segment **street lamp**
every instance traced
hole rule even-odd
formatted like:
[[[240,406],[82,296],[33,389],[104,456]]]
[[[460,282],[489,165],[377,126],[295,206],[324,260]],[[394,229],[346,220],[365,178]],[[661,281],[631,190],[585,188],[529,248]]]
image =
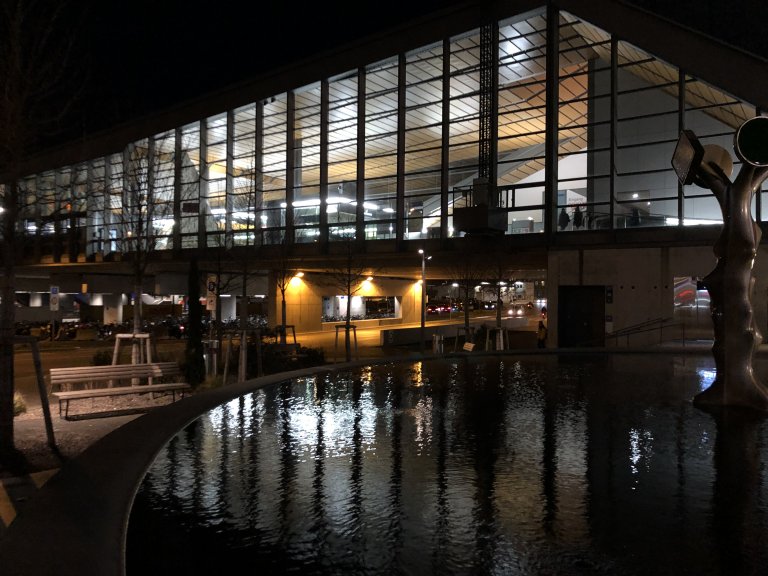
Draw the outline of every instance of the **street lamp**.
[[[419,253],[421,256],[421,311],[420,334],[420,352],[423,354],[425,350],[425,326],[426,304],[426,291],[425,268],[426,261],[432,258],[426,255],[423,249],[419,249]]]

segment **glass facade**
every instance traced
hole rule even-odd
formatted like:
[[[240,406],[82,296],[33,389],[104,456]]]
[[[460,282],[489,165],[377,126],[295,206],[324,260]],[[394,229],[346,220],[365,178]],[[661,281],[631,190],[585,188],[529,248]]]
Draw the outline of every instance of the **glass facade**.
[[[513,19],[499,24],[498,108],[497,182],[500,192],[500,205],[509,211],[507,233],[527,233],[542,230],[544,218],[544,185],[546,109],[546,19],[543,14],[523,20]]]
[[[711,224],[721,222],[720,209],[712,193],[695,185],[680,186],[670,162],[681,127],[693,130],[702,142],[731,149],[734,132],[756,109],[571,14],[560,11],[553,23],[544,10],[494,22],[492,26],[433,41],[427,46],[252,102],[125,145],[124,151],[27,176],[19,182],[26,202],[21,208],[20,232],[33,238],[24,245],[43,261],[101,260],[134,249],[140,241],[153,250],[339,241],[354,238],[372,241],[461,237],[466,231],[454,226],[454,209],[481,203],[476,187],[480,177],[490,176],[488,204],[504,213],[503,233],[509,235]],[[762,194],[755,197],[755,219],[764,218]]]

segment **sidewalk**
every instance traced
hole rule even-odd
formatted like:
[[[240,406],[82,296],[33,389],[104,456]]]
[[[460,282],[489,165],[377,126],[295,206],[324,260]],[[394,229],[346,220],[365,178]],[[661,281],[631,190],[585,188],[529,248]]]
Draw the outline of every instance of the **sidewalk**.
[[[51,416],[57,451],[49,446],[42,410],[39,406],[17,417],[14,424],[15,445],[26,461],[26,473],[0,468],[0,536],[15,517],[21,506],[49,479],[55,474],[65,461],[75,458],[95,442],[127,422],[139,416],[138,414],[76,421],[69,421],[59,417],[57,413]]]

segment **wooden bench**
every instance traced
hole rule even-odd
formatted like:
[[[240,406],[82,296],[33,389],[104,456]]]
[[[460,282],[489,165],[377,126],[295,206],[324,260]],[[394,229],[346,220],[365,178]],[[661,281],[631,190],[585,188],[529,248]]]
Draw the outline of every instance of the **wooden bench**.
[[[69,403],[73,400],[134,394],[161,394],[171,394],[174,402],[178,391],[180,398],[191,388],[187,382],[154,383],[154,379],[181,376],[180,366],[175,362],[156,362],[141,364],[124,364],[50,369],[50,385],[55,391],[50,394],[59,402],[59,415],[67,419],[69,418]],[[83,388],[71,389],[76,385],[83,385]],[[127,381],[128,385],[120,384]]]

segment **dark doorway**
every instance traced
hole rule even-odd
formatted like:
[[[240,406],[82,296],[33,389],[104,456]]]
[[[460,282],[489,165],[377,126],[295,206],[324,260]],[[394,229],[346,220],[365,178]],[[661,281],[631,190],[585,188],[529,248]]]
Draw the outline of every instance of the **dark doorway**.
[[[558,335],[558,347],[599,347],[604,346],[605,332],[605,286],[560,286],[558,294]]]

